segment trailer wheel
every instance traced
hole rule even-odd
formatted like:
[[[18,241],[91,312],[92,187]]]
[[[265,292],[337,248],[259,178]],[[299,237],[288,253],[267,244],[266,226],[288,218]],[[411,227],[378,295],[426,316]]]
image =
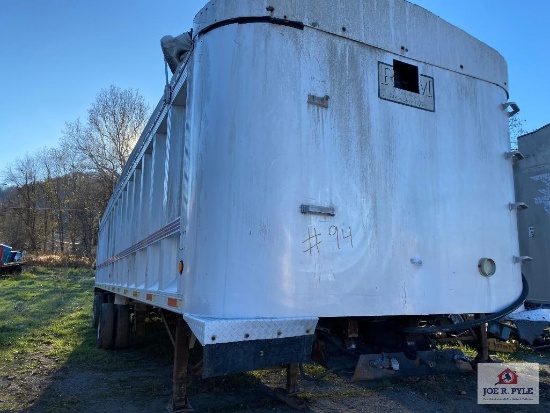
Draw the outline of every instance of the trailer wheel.
[[[115,341],[114,345],[116,349],[123,349],[128,347],[130,331],[130,314],[129,305],[119,305],[115,305],[116,319]]]
[[[97,328],[100,320],[101,308],[102,305],[105,301],[105,295],[103,294],[96,294],[94,297],[93,305],[92,320],[92,324],[93,328]]]
[[[97,335],[97,346],[102,349],[108,349],[113,347],[114,343],[115,310],[114,308],[114,304],[110,303],[102,303],[101,307],[101,311],[99,319]]]

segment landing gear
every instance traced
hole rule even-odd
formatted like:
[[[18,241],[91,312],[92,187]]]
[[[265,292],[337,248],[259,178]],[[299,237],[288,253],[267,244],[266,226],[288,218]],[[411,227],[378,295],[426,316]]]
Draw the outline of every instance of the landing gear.
[[[483,363],[490,362],[487,335],[487,325],[488,324],[484,323],[479,325],[479,326],[475,328],[475,333],[477,336],[477,343],[476,341],[477,349],[477,355],[475,361],[478,363]],[[476,316],[476,319],[483,318],[485,314],[480,314]]]
[[[300,399],[297,395],[299,391],[298,384],[298,376],[299,368],[298,364],[288,364],[286,367],[286,389],[275,389],[275,394],[278,398],[291,407],[298,410],[307,410],[308,406],[306,402],[302,399]]]
[[[188,369],[190,350],[190,344],[192,336],[191,330],[185,321],[180,317],[177,321],[176,331],[174,341],[174,356],[173,379],[173,395],[167,410],[171,413],[177,413],[190,412],[194,411],[188,401],[187,392]]]

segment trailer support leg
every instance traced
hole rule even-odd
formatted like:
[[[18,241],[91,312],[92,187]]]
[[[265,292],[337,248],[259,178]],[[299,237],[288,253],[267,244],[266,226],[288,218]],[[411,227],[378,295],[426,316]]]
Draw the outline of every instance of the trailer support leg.
[[[298,364],[288,364],[286,367],[286,376],[287,380],[286,387],[286,391],[287,395],[296,395],[298,392]]]
[[[478,351],[476,359],[477,363],[484,363],[489,361],[489,354],[487,336],[487,324],[483,322],[477,329],[477,351]],[[477,318],[482,318],[485,314],[479,314]]]
[[[307,404],[304,400],[299,398],[297,395],[299,391],[298,382],[298,375],[299,369],[298,364],[287,364],[286,367],[286,389],[275,389],[275,393],[278,398],[291,407],[298,410],[307,410],[308,408]]]
[[[168,408],[168,412],[175,413],[192,412],[193,410],[188,401],[187,394],[188,366],[190,351],[189,347],[191,336],[191,331],[183,318],[178,318],[175,337],[174,363],[173,374],[173,394],[172,399]]]

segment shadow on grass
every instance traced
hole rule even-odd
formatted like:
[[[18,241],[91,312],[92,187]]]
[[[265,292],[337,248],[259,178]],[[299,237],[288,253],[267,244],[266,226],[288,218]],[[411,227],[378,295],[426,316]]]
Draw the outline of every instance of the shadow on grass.
[[[164,411],[171,395],[173,351],[171,343],[161,323],[148,325],[149,332],[145,338],[135,339],[130,349],[122,351],[105,351],[96,348],[96,334],[91,325],[91,310],[93,298],[93,272],[70,269],[49,269],[2,280],[0,294],[0,412],[150,412]],[[263,384],[257,372],[204,380],[192,377],[189,391],[191,402],[201,411],[233,411],[248,405],[265,405],[278,404],[269,386]],[[281,371],[274,376],[281,379],[280,385],[284,384],[284,376]],[[200,357],[195,350],[192,357]]]
[[[90,325],[90,317],[86,316],[81,322],[84,326],[82,340],[78,346],[74,347],[63,363],[46,375],[34,372],[15,378],[12,382],[12,387],[23,399],[18,408],[5,411],[37,413],[56,412],[80,412],[84,413],[109,412],[165,412],[171,396],[172,389],[173,347],[161,323],[148,325],[146,337],[133,339],[130,348],[123,350],[101,350],[96,347],[96,334]],[[189,382],[189,394],[191,402],[198,412],[225,412],[236,411],[249,406],[257,407],[277,405],[280,403],[274,396],[271,388],[263,384],[261,380],[252,373],[203,380],[197,377],[192,377]],[[200,360],[200,346],[192,352],[191,364]]]
[[[164,412],[171,396],[172,386],[172,346],[162,324],[150,325],[147,337],[135,339],[129,349],[107,351],[97,349],[95,345],[95,332],[90,328],[83,343],[76,348],[63,365],[48,377],[47,384],[42,390],[40,395],[25,412],[33,413],[58,412],[80,412],[84,413],[109,412],[135,413],[140,412]],[[194,376],[190,381],[189,394],[191,403],[197,412],[231,412],[248,407],[261,408],[281,404],[274,396],[271,388],[263,384],[261,380],[252,373],[248,373],[204,380]],[[193,351],[194,363],[200,356],[200,351]]]
[[[161,331],[155,332],[145,339],[137,341],[129,350],[108,351],[97,349],[95,343],[95,333],[90,326],[84,340],[69,356],[65,363],[48,377],[40,395],[26,412],[130,412],[163,411],[169,396],[171,377],[171,356],[167,347],[169,341]]]

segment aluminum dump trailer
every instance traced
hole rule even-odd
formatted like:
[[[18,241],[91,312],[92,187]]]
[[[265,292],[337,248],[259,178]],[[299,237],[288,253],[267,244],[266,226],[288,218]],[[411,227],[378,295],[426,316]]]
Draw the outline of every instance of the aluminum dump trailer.
[[[174,75],[127,164],[100,223],[96,283],[98,292],[114,293],[120,303],[135,302],[164,309],[183,319],[204,349],[204,376],[254,369],[271,365],[308,360],[316,330],[331,331],[331,320],[344,320],[346,339],[355,340],[363,325],[356,320],[385,319],[415,320],[429,315],[497,312],[516,302],[522,291],[517,228],[512,167],[508,128],[508,78],[506,62],[498,52],[424,9],[404,1],[284,1],[231,0],[209,2],[194,19],[192,52]]]
[[[532,260],[523,267],[524,273],[531,287],[527,300],[533,303],[544,304],[550,304],[550,256],[549,252],[550,240],[550,125],[547,125],[531,133],[518,137],[518,149],[524,159],[517,161],[514,167],[516,186],[516,202],[522,202],[528,207],[521,212],[518,217],[518,226],[521,255],[531,257]]]

